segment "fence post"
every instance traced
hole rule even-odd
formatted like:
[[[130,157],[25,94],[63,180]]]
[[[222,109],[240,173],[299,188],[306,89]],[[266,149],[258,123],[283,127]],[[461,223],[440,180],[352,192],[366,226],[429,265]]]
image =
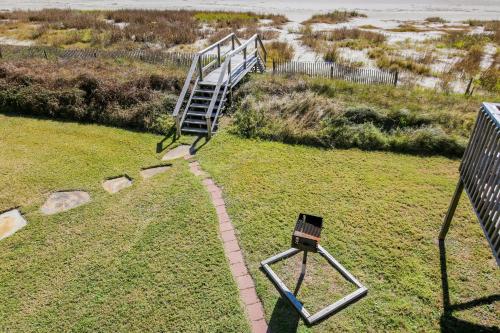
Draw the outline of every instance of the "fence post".
[[[272,62],[272,71],[274,75],[276,71],[276,69],[275,60],[273,57]]]
[[[466,88],[465,95],[469,95],[471,87],[473,82],[473,78],[471,76],[471,79],[470,79],[468,84]]]
[[[333,79],[334,70],[333,63],[330,67],[330,79]]]
[[[394,82],[394,86],[397,86],[398,80],[399,72],[397,69],[395,72]]]

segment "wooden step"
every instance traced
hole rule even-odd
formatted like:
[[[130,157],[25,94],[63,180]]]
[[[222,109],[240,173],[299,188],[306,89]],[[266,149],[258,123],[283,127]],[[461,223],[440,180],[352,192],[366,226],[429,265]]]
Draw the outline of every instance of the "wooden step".
[[[196,111],[187,110],[189,111],[185,114],[189,116],[193,116],[204,117],[206,114],[206,112]],[[212,115],[213,118],[215,116],[215,112],[213,112]]]
[[[208,130],[205,128],[195,128],[183,127],[182,130],[184,132],[196,133],[200,133],[204,134],[208,133]]]
[[[214,90],[199,89],[195,89],[195,93],[202,93],[213,94],[214,92]],[[219,94],[223,93],[222,92],[222,90],[220,90]]]
[[[211,101],[212,99],[211,97],[195,96],[193,96],[192,100],[198,100],[207,101]],[[219,99],[215,100],[218,102],[222,101]],[[225,99],[222,100],[224,102],[227,100]]]
[[[189,108],[207,109],[209,108],[209,103],[205,104],[191,103]],[[218,107],[219,103],[217,101],[214,106],[214,110]]]
[[[190,118],[186,119],[185,118],[184,123],[190,124],[203,125],[205,125],[206,127],[207,123],[206,120],[192,119],[188,119]]]

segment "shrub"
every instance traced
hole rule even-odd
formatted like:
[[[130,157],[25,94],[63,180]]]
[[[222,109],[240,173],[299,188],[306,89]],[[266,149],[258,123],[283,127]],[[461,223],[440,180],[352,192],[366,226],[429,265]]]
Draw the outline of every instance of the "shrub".
[[[0,111],[79,121],[92,122],[164,133],[172,123],[169,114],[174,108],[181,83],[181,77],[175,71],[169,75],[149,72],[135,63],[122,65],[103,61],[87,62],[85,67],[78,61],[56,62],[41,60],[33,60],[24,62],[5,62],[0,65]]]
[[[326,62],[337,62],[339,59],[339,54],[338,49],[336,46],[332,46],[325,54],[324,57],[323,57]]]
[[[461,94],[444,94],[429,90],[361,85],[347,82],[322,79],[306,79],[301,76],[288,77],[272,76],[263,77],[259,76],[243,85],[236,93],[232,132],[247,137],[339,148],[347,148],[356,147],[368,150],[388,150],[416,154],[438,154],[453,157],[461,156],[481,101],[484,97],[465,97]]]
[[[464,151],[465,151],[466,141],[447,135],[442,129],[435,127],[426,127],[411,131],[402,131],[395,134],[394,138],[391,142],[392,150],[404,152],[424,154],[440,154],[448,156],[462,156]]]
[[[309,19],[301,23],[304,24],[323,23],[333,24],[347,22],[354,18],[367,17],[365,14],[360,13],[356,11],[340,11],[336,10],[325,14],[318,14],[314,15]]]
[[[295,51],[292,45],[286,42],[278,41],[274,41],[265,44],[266,49],[268,54],[268,60],[276,59],[274,60],[288,61],[292,60],[294,55]]]
[[[440,17],[436,16],[432,17],[429,17],[425,19],[426,22],[433,23],[444,23],[448,22],[444,19]]]

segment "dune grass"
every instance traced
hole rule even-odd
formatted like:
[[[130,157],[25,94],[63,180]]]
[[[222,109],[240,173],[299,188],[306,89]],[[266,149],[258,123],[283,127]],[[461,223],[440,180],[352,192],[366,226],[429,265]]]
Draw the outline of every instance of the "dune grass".
[[[303,24],[325,23],[330,24],[335,24],[340,23],[347,22],[355,18],[366,18],[368,15],[355,11],[342,11],[336,10],[331,12],[323,14],[316,14],[302,23]]]
[[[140,168],[159,164],[161,155],[156,153],[157,145],[163,137],[100,126],[58,122],[0,115],[0,211],[19,205],[28,222],[26,227],[0,243],[0,332],[128,332],[163,331],[202,332],[249,332],[245,315],[238,301],[238,292],[217,234],[217,222],[215,212],[200,181],[191,175],[184,160],[175,161],[168,172],[144,181],[139,175]],[[38,209],[50,192],[67,189],[80,189],[90,192],[92,203],[58,215],[42,216]],[[126,174],[134,179],[134,185],[115,195],[106,194],[100,184],[103,178]],[[171,143],[165,140],[163,147]]]
[[[259,26],[268,26],[279,27],[289,21],[284,15],[270,14],[259,14],[251,12],[171,10],[124,9],[116,10],[97,10],[87,11],[67,9],[43,9],[41,10],[18,10],[0,13],[0,18],[7,21],[0,21],[0,36],[32,41],[38,45],[46,45],[58,47],[79,48],[102,48],[125,49],[149,48],[153,45],[169,48],[174,46],[190,44],[207,37],[213,39],[220,29],[245,29],[255,30]],[[261,24],[260,19],[270,21]]]
[[[202,167],[208,171],[223,188],[229,214],[238,231],[238,237],[256,284],[258,294],[263,300],[267,317],[273,332],[375,332],[400,332],[477,331],[480,326],[488,327],[499,326],[498,314],[500,310],[498,302],[469,308],[464,311],[457,310],[443,315],[440,263],[437,235],[457,180],[458,161],[439,157],[425,158],[399,154],[350,150],[326,150],[270,142],[242,139],[220,132],[199,154]],[[291,234],[297,217],[300,211],[325,217],[322,245],[370,289],[366,298],[313,328],[306,328],[280,299],[273,286],[259,269],[260,261],[290,247]],[[466,302],[483,297],[498,297],[498,289],[492,281],[498,281],[500,273],[469,204],[466,199],[461,201],[446,244],[451,304]],[[311,260],[299,297],[311,311],[332,302],[350,289],[335,278],[336,274],[319,261]],[[299,263],[296,259],[273,268],[293,287],[299,272]]]

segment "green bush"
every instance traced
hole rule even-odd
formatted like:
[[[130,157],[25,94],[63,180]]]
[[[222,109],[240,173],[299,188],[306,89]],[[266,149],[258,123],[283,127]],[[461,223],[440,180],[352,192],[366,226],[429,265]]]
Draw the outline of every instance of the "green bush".
[[[462,115],[455,106],[464,107],[460,103],[469,103],[469,99],[462,96],[449,95],[443,96],[436,94],[428,97],[426,91],[408,91],[400,88],[365,86],[339,81],[294,79],[286,81],[276,77],[270,77],[256,82],[249,82],[242,87],[237,95],[233,121],[232,132],[245,137],[338,148],[348,148],[355,147],[367,150],[388,150],[416,154],[438,154],[457,158],[463,154],[467,141],[464,136],[469,134],[477,109],[472,109],[469,114]],[[435,111],[422,104],[427,98],[438,105],[449,105],[449,111],[442,107]],[[399,105],[407,104],[410,108],[387,108],[395,102]],[[380,97],[380,104],[374,108],[372,101],[376,97]],[[367,104],[358,106],[359,100],[363,100]],[[242,96],[241,91],[245,92],[246,97]]]

